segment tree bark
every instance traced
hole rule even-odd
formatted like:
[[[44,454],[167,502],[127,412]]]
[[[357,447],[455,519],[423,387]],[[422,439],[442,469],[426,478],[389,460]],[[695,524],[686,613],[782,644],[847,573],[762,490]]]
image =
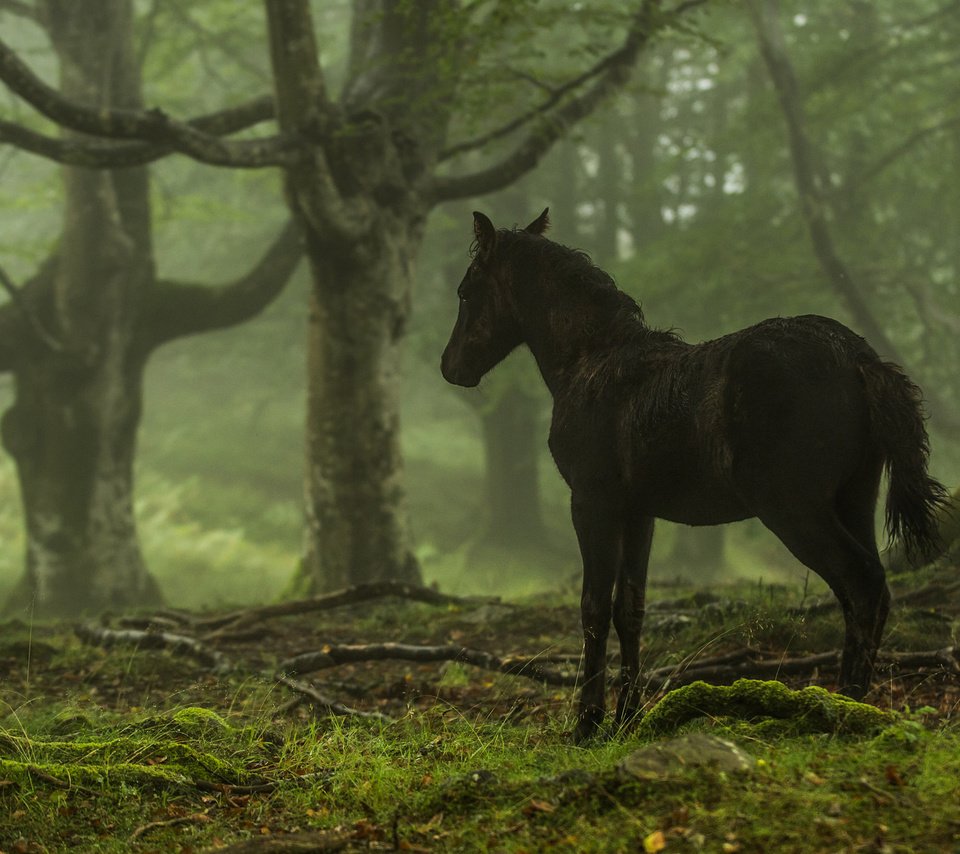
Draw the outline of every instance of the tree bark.
[[[403,481],[399,401],[401,348],[411,295],[412,277],[411,258],[420,239],[420,225],[398,218],[385,227],[369,253],[324,251],[320,258],[312,257],[314,272],[308,329],[307,464],[305,475],[306,529],[304,568],[310,579],[307,590],[315,593],[385,579],[419,583],[420,571],[411,549]]]

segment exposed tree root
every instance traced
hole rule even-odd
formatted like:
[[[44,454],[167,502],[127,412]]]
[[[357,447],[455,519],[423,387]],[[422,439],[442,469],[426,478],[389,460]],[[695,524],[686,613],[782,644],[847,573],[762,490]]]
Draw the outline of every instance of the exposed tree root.
[[[219,630],[229,627],[232,631],[269,618],[295,615],[324,610],[390,596],[437,605],[490,603],[501,601],[496,597],[460,597],[442,593],[431,588],[388,580],[363,584],[319,596],[236,611],[226,614],[200,619],[195,622],[195,628],[209,632],[208,639],[216,637]]]
[[[334,667],[342,664],[369,661],[400,660],[420,662],[434,662],[449,661],[469,664],[483,669],[511,675],[522,676],[547,684],[569,686],[577,684],[577,675],[559,672],[542,667],[536,658],[501,658],[491,653],[456,645],[424,646],[395,643],[379,643],[375,644],[328,644],[318,651],[305,653],[280,663],[279,671],[300,674]]]
[[[192,658],[207,667],[220,671],[230,670],[230,664],[225,655],[217,650],[211,649],[196,639],[185,635],[159,631],[148,631],[133,629],[116,630],[88,623],[75,626],[75,633],[83,642],[108,648],[117,645],[129,645],[147,649],[166,649],[177,655],[181,655]]]

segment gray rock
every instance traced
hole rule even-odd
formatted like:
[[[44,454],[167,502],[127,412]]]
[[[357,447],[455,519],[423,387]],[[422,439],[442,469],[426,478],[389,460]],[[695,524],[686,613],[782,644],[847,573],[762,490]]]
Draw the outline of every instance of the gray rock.
[[[755,759],[733,742],[713,735],[702,733],[692,733],[639,748],[624,759],[618,766],[618,771],[622,777],[643,780],[658,780],[676,776],[690,768],[706,768],[727,773],[750,773],[756,765]]]

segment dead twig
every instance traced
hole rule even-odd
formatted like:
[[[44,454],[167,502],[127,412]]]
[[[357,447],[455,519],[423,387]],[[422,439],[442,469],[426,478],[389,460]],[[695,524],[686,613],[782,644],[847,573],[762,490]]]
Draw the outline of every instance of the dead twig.
[[[304,682],[298,681],[286,676],[280,676],[278,682],[289,688],[304,698],[315,707],[331,715],[341,717],[356,717],[387,722],[393,722],[394,718],[379,712],[367,712],[349,707],[328,697],[312,686]]]

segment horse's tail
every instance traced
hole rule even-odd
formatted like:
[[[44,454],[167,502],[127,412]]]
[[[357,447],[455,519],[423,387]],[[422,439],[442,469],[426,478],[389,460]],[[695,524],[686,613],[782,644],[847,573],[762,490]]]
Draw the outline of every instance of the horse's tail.
[[[885,527],[891,539],[901,539],[908,554],[923,558],[933,557],[942,547],[938,530],[938,513],[947,503],[949,496],[944,486],[927,473],[930,448],[923,410],[921,390],[897,365],[877,359],[862,360],[860,368],[866,390],[873,441],[882,452],[889,479],[885,516]]]

